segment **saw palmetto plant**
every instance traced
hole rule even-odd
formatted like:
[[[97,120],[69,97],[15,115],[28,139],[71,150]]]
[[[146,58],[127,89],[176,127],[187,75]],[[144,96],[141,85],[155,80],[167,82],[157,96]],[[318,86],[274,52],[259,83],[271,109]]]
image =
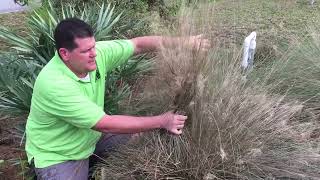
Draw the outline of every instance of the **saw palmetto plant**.
[[[28,19],[28,24],[29,36],[25,37],[20,36],[14,32],[4,27],[0,27],[0,37],[10,44],[17,58],[9,60],[15,63],[7,63],[8,60],[2,59],[0,68],[2,72],[0,79],[6,80],[1,84],[1,95],[0,106],[2,110],[8,113],[18,111],[28,113],[32,94],[32,87],[38,73],[41,69],[53,56],[55,52],[55,48],[53,34],[55,28],[59,21],[66,18],[77,17],[90,24],[93,28],[96,40],[107,40],[113,37],[114,32],[112,30],[121,17],[121,13],[114,13],[116,9],[109,4],[96,4],[92,6],[85,6],[82,10],[69,5],[64,5],[58,10],[52,7],[50,1],[48,5],[32,12]],[[147,71],[150,66],[149,62],[139,57],[130,59],[128,63],[117,69],[109,74],[110,82],[106,84],[106,90],[116,96],[107,96],[106,102],[113,102],[105,108],[112,109],[110,112],[117,112],[119,108],[115,108],[120,100],[130,95],[129,85],[123,80],[127,80],[129,76],[134,76]],[[20,73],[20,69],[28,69],[28,73]],[[121,86],[116,86],[118,81],[124,81]],[[116,34],[121,33],[121,29],[117,28]],[[15,83],[15,86],[10,85]],[[11,71],[8,73],[4,72]],[[5,77],[10,76],[10,78]]]

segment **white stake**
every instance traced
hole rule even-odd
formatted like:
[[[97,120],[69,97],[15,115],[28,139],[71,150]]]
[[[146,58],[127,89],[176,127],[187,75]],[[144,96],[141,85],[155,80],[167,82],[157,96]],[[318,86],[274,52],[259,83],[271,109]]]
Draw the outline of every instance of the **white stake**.
[[[244,44],[244,48],[242,64],[241,64],[243,68],[249,70],[253,67],[253,63],[254,57],[256,46],[256,32],[252,32],[249,36],[245,38]]]
[[[311,6],[313,6],[315,1],[316,0],[309,0]]]

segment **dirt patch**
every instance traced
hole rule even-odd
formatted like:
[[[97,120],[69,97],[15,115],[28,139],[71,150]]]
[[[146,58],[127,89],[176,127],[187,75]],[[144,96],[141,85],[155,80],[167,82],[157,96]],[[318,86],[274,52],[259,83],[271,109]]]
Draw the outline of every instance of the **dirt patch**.
[[[21,165],[13,165],[18,162],[19,162],[20,159],[25,159],[25,154],[23,149],[24,147],[20,145],[19,131],[15,128],[20,125],[25,121],[24,118],[7,118],[9,119],[4,119],[0,120],[0,158],[3,162],[0,166],[0,180],[19,180],[24,178],[21,174]]]

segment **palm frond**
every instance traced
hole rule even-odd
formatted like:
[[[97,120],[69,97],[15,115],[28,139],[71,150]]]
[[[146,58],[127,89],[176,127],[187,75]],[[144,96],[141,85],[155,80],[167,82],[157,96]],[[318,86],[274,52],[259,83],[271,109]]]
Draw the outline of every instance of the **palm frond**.
[[[27,114],[29,110],[31,102],[32,92],[33,89],[32,86],[38,73],[41,67],[34,63],[30,63],[30,61],[20,61],[16,60],[17,57],[8,55],[1,57],[0,70],[0,93],[1,91],[0,100],[0,107],[1,111],[7,114],[12,115],[21,113],[23,114]]]

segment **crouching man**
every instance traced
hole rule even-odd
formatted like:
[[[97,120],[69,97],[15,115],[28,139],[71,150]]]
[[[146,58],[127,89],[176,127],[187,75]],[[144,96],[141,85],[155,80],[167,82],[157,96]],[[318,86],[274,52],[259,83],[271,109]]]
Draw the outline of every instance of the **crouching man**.
[[[175,38],[166,38],[159,36],[148,36],[125,40],[103,41],[96,42],[94,36],[92,28],[84,22],[75,18],[71,18],[61,21],[57,26],[54,33],[56,48],[56,54],[41,71],[35,83],[32,97],[31,108],[26,127],[26,150],[29,163],[34,163],[37,178],[45,180],[53,179],[84,180],[88,178],[89,158],[94,154],[98,155],[111,149],[117,144],[128,140],[132,134],[162,128],[176,135],[181,134],[187,117],[169,112],[157,116],[145,117],[137,117],[121,115],[107,115],[104,111],[105,78],[106,74],[118,66],[124,63],[133,55],[156,50],[160,47],[161,43],[174,43]],[[196,47],[203,40],[198,36],[190,36]]]

